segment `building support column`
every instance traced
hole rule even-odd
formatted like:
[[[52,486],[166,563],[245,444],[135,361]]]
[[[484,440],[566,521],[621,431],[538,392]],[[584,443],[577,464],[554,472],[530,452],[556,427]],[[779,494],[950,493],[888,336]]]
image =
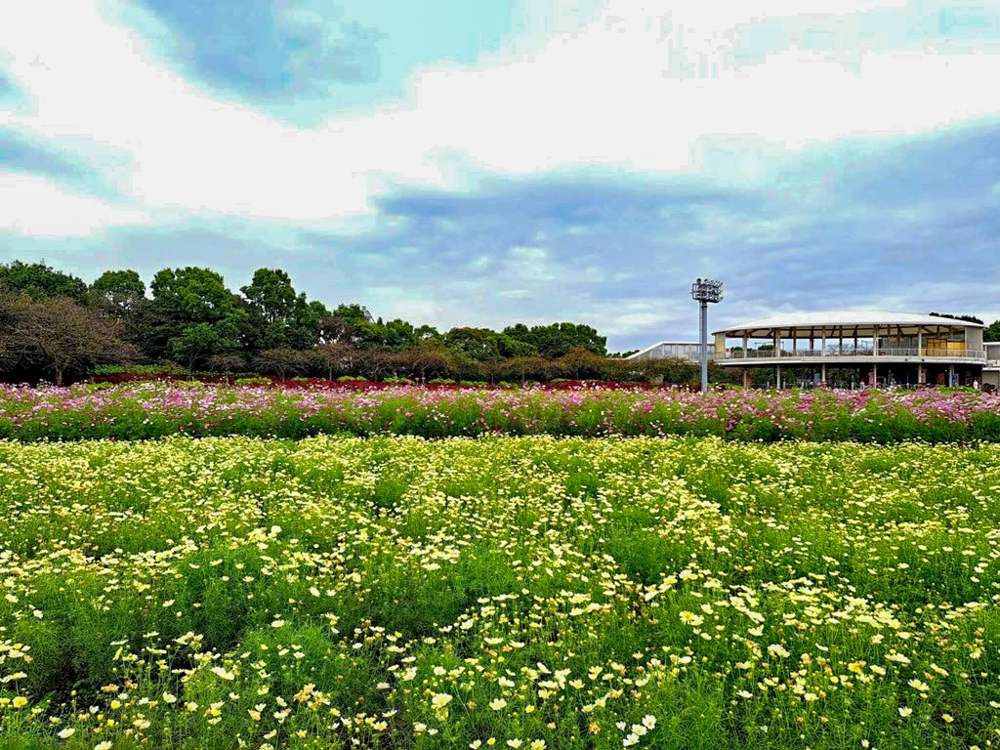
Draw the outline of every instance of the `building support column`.
[[[782,387],[781,370],[781,366],[779,363],[776,367],[776,386],[779,391]]]
[[[747,368],[744,368],[742,379],[743,381],[743,388],[746,389],[749,385],[749,373]]]
[[[948,372],[948,385],[949,387],[953,386],[954,382],[954,364],[950,364]]]
[[[826,364],[824,361],[821,365],[821,384],[825,386],[827,377],[826,374]]]

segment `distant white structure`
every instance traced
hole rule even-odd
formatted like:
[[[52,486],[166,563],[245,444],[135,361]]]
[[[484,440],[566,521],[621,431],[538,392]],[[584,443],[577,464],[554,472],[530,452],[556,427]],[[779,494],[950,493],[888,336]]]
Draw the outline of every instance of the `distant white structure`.
[[[700,362],[700,346],[699,342],[683,341],[664,341],[652,345],[625,358],[626,360],[641,361],[675,358],[693,362]],[[710,360],[714,358],[714,352],[711,348],[708,354]]]

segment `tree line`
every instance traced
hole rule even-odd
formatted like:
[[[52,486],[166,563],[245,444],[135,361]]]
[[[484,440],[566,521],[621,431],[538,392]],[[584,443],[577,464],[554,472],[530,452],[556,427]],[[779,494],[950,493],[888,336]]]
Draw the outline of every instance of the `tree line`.
[[[107,270],[90,283],[41,263],[0,263],[0,375],[8,381],[50,380],[58,385],[90,375],[99,364],[150,365],[216,373],[323,377],[363,377],[368,379],[405,378],[425,381],[437,378],[483,382],[545,381],[555,378],[689,382],[696,377],[693,366],[681,360],[635,363],[607,353],[606,338],[589,325],[567,322],[530,326],[519,323],[500,330],[461,326],[445,331],[399,319],[373,319],[360,304],[340,304],[333,308],[296,290],[288,273],[280,269],[257,269],[249,284],[235,292],[226,287],[223,277],[208,267],[162,268],[147,286],[135,270]]]

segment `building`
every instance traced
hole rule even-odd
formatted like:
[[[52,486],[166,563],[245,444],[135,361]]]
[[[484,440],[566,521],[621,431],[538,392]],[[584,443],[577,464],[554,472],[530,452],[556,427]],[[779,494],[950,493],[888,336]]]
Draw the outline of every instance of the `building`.
[[[628,360],[640,361],[673,358],[678,358],[694,362],[700,362],[700,355],[701,347],[699,342],[664,341],[650,346],[624,358]],[[714,356],[714,352],[710,347],[709,354],[711,360]]]
[[[983,371],[982,385],[986,386],[992,386],[995,390],[1000,390],[1000,342],[990,342],[984,344],[986,355],[987,363]]]
[[[838,383],[849,382],[890,385],[971,385],[977,380],[982,384],[988,362],[983,342],[983,325],[953,318],[905,313],[848,311],[787,314],[739,324],[715,332],[715,360],[719,365],[744,368],[744,383],[765,378],[780,387],[801,382],[826,383],[832,371]]]

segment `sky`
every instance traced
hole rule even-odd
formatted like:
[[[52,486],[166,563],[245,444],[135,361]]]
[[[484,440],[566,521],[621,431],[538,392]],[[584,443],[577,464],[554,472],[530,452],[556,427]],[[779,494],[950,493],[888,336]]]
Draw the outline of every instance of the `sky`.
[[[0,5],[0,260],[42,261],[90,281],[107,268],[135,268],[148,282],[158,268],[197,265],[215,267],[236,290],[260,267],[283,267],[302,291],[331,305],[358,301],[378,316],[448,327],[567,321],[591,323],[616,351],[697,335],[697,308],[688,295],[694,277],[722,279],[726,300],[711,309],[712,328],[781,312],[858,309],[977,314],[990,322],[1000,311],[1000,1],[872,0],[288,0],[33,0]]]

